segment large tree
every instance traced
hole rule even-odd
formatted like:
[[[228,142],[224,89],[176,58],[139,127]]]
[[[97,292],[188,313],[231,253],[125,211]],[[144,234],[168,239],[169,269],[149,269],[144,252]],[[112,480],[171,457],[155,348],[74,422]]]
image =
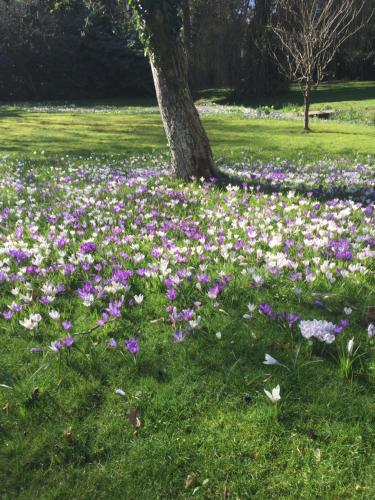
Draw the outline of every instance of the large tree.
[[[360,17],[367,0],[275,0],[270,26],[280,48],[273,51],[280,70],[290,79],[299,83],[304,97],[305,130],[309,130],[309,110],[312,91],[317,88],[324,76],[328,66],[343,43],[360,30],[365,21]]]
[[[157,97],[166,134],[171,153],[173,166],[177,176],[184,179],[195,177],[211,178],[218,175],[213,159],[211,148],[193,101],[188,82],[188,71],[187,56],[184,44],[183,27],[184,0],[127,0],[137,19],[137,25],[140,37],[150,61]]]

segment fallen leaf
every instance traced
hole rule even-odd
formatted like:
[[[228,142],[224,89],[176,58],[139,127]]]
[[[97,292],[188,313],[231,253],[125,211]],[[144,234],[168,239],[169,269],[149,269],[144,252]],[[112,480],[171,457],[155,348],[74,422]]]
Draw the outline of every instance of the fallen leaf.
[[[11,407],[9,403],[7,403],[2,407],[2,411],[6,412],[8,415]]]
[[[134,427],[137,432],[141,427],[140,412],[140,411],[139,407],[134,407],[128,412],[128,416],[130,424]]]
[[[63,435],[64,438],[68,440],[72,440],[73,439],[73,435],[72,428],[70,425],[68,428],[64,430]]]
[[[229,498],[229,490],[227,485],[226,483],[224,487],[223,496],[224,500],[228,500]]]
[[[319,463],[321,459],[321,451],[318,447],[318,449],[314,450],[314,455],[317,463]]]
[[[375,321],[375,306],[369,306],[368,309],[368,319],[371,321]]]
[[[195,484],[197,480],[197,475],[194,473],[192,473],[188,475],[185,481],[185,489],[187,489],[191,487]]]
[[[31,397],[34,399],[38,399],[40,394],[39,387],[37,387],[33,388],[33,389]]]

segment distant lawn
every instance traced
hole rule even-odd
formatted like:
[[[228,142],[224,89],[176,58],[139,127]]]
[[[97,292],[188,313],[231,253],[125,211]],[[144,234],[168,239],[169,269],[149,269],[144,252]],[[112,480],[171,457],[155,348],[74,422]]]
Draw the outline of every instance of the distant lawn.
[[[375,109],[375,81],[351,81],[349,82],[340,81],[334,82],[322,83],[313,94],[312,102],[312,109],[330,108],[335,109],[348,109],[354,107],[364,109]],[[243,100],[239,100],[232,96],[233,90],[229,88],[209,89],[203,90],[196,92],[196,98],[202,101],[223,104],[230,102],[245,105],[252,107],[268,106],[272,106],[276,109],[282,109],[287,106],[291,106],[302,109],[303,105],[303,98],[298,84],[291,84],[288,91],[278,96],[251,98]]]
[[[319,109],[326,106],[335,109],[345,109],[353,107],[360,108],[371,108],[375,109],[375,81],[370,81],[360,82],[355,81],[351,82],[333,82],[321,84],[313,94],[312,101],[312,109]],[[291,85],[289,91],[278,97],[250,99],[246,103],[251,106],[269,106],[273,105],[276,109],[280,109],[289,104],[302,108],[303,104],[303,98],[298,85]]]
[[[164,150],[167,145],[159,114],[150,112],[140,113],[118,113],[118,108],[112,113],[46,113],[27,111],[18,108],[0,107],[0,152],[14,156],[41,156],[42,151],[47,155],[76,154],[116,154],[125,155]],[[237,116],[223,116],[205,116],[203,120],[216,155],[238,157],[246,155],[265,160],[277,157],[291,159],[301,152],[306,155],[318,158],[328,154],[349,157],[375,155],[374,128],[352,124],[312,122],[312,133],[304,133],[300,121],[252,120]]]

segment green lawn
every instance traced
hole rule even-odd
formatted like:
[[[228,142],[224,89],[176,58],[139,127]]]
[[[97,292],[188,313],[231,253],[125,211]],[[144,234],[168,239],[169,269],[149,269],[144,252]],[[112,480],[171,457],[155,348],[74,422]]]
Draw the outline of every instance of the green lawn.
[[[374,298],[373,261],[359,255],[372,228],[359,205],[345,203],[330,206],[299,195],[251,195],[247,200],[244,192],[229,192],[182,183],[162,174],[147,182],[132,173],[126,183],[126,165],[108,159],[76,160],[66,157],[59,160],[20,164],[8,162],[1,182],[0,205],[11,210],[3,235],[10,247],[32,248],[46,256],[38,264],[47,274],[29,274],[24,263],[10,262],[11,271],[23,275],[33,291],[22,281],[1,282],[0,311],[6,311],[25,294],[33,300],[9,321],[0,316],[0,402],[0,497],[5,500],[24,499],[189,499],[374,498],[375,443],[374,346],[366,339],[367,315]],[[207,295],[207,285],[198,290],[193,279],[180,284],[174,305],[180,311],[199,301],[200,326],[181,343],[171,341],[176,327],[169,319],[164,277],[131,277],[131,291],[118,291],[115,298],[127,297],[119,319],[92,331],[111,297],[98,297],[90,308],[83,305],[76,290],[99,274],[93,265],[102,264],[100,274],[107,280],[118,267],[135,271],[159,262],[151,256],[151,247],[163,245],[163,234],[180,248],[194,249],[200,242],[173,227],[187,228],[190,220],[204,234],[224,234],[231,247],[239,238],[246,239],[243,220],[258,233],[255,250],[281,252],[268,246],[262,235],[284,235],[301,246],[287,255],[303,270],[304,260],[319,256],[346,270],[348,264],[304,245],[304,230],[314,231],[313,210],[331,223],[320,237],[345,237],[357,243],[355,261],[369,268],[369,273],[353,273],[330,284],[314,264],[315,281],[290,281],[289,272],[270,273],[261,259],[238,248],[235,260],[220,253],[226,250],[192,253],[187,262],[168,261],[173,274],[184,268],[196,273],[202,263],[213,281],[223,272],[233,278],[215,304]],[[337,323],[343,316],[343,307],[351,307],[350,326],[332,346],[304,342],[296,325],[292,330],[282,321],[272,321],[258,312],[260,303],[270,303],[276,312],[297,312],[303,319],[325,319]],[[338,357],[352,336],[362,357],[346,379]],[[50,342],[65,337],[61,321],[70,318],[76,345],[57,354],[49,349]],[[91,269],[81,267],[75,256],[81,243],[90,240],[98,243]],[[135,363],[127,351],[105,346],[112,336],[123,346],[124,339],[135,336],[142,346]],[[40,304],[45,283],[65,285],[50,306]],[[25,330],[18,321],[38,311],[44,319],[37,330]],[[262,390],[281,385],[281,401],[278,412]],[[127,413],[137,406],[140,410],[141,427],[136,433],[129,421]],[[75,262],[75,272],[66,275],[61,268],[49,269],[56,261]],[[71,240],[61,254],[54,242],[56,231]],[[262,287],[253,287],[247,269],[266,278]],[[290,368],[262,364],[267,352]],[[323,163],[310,169],[332,175],[334,163]],[[139,307],[127,303],[137,293],[145,296]],[[243,319],[249,303],[257,305],[252,319]],[[152,239],[146,238],[154,223],[162,230]],[[59,322],[48,318],[51,308],[61,313]],[[123,223],[121,242],[110,240]],[[188,489],[184,483],[191,473],[197,478]],[[132,259],[140,252],[146,257],[140,264]],[[150,165],[150,159],[136,161],[135,166]],[[23,227],[23,236],[14,237],[16,227]],[[127,393],[122,397],[114,393],[119,388]],[[29,352],[40,345],[44,353]],[[332,219],[337,221],[337,232],[332,227]]]
[[[0,125],[1,151],[12,156],[40,156],[42,151],[47,155],[76,154],[88,155],[92,153],[125,155],[146,152],[165,150],[166,146],[165,136],[159,115],[155,113],[84,113],[44,113],[32,112],[16,109],[4,111],[0,110]],[[250,120],[236,116],[226,116],[204,117],[203,120],[216,155],[223,156],[240,157],[244,155],[266,160],[278,157],[286,159],[294,158],[300,153],[317,158],[328,154],[349,157],[375,155],[374,129],[370,127],[333,122],[329,123],[312,123],[312,133],[305,133],[299,121],[271,120]]]
[[[360,82],[356,81],[348,82],[337,82],[323,83],[313,92],[312,97],[311,110],[333,110],[336,112],[330,118],[342,122],[348,122],[363,123],[367,125],[375,125],[375,81],[366,81]],[[196,97],[200,103],[212,103],[223,104],[228,103],[249,106],[255,108],[280,110],[284,112],[303,113],[303,97],[298,85],[292,83],[287,91],[279,96],[273,97],[242,99],[236,98],[232,90],[227,88],[217,89],[208,89],[197,92]]]
[[[319,109],[327,107],[332,109],[363,108],[375,109],[375,81],[368,81],[360,82],[354,81],[352,82],[340,82],[322,83],[313,94],[312,101],[312,109]],[[257,106],[274,105],[275,109],[280,109],[289,104],[302,108],[303,104],[303,98],[298,85],[291,85],[289,90],[279,97],[271,98],[260,98],[247,101],[249,105]]]
[[[153,101],[104,101],[99,105],[113,107],[105,112],[37,112],[18,106],[0,105],[0,157],[9,156],[0,160],[0,499],[147,500],[348,499],[372,500],[375,496],[375,341],[368,338],[367,329],[374,317],[374,222],[369,197],[375,174],[375,127],[335,122],[312,122],[312,132],[305,134],[299,121],[245,119],[235,115],[206,116],[203,120],[216,156],[252,175],[289,175],[291,191],[279,195],[179,182],[166,169],[165,137],[158,113],[147,108]],[[345,317],[350,323],[331,345],[303,340],[298,325],[289,326],[285,313],[299,314],[300,318],[326,320],[337,325]],[[361,88],[327,87],[323,103],[357,101],[359,106],[375,98],[365,83]],[[56,353],[49,348],[51,342],[65,338],[62,321],[71,320],[75,344]],[[112,300],[124,299],[120,316],[96,329],[97,323]],[[325,189],[339,186],[342,200],[328,201],[312,191],[323,183]],[[193,329],[188,320],[174,319],[172,305],[179,311],[190,309],[201,319]],[[130,288],[110,289],[118,269],[128,271]],[[124,339],[137,337],[141,349],[134,359],[124,347]],[[215,299],[208,295],[210,285],[223,282],[222,274],[232,277]],[[40,312],[41,324],[29,331],[19,321]],[[281,385],[281,400],[276,407],[263,391]],[[347,342],[353,337],[355,344],[353,367],[347,371]],[[78,293],[89,281],[94,300],[86,305]],[[174,300],[167,297],[166,276],[173,278],[178,293]],[[267,352],[288,367],[262,364]],[[95,241],[96,250],[82,257],[81,245]],[[276,316],[259,313],[260,304],[271,304]],[[198,273],[206,273],[212,282],[197,286]],[[361,204],[348,201],[349,193],[364,194]],[[138,407],[141,428],[127,414]],[[183,342],[175,342],[172,335],[180,329],[186,333]],[[296,166],[286,164],[274,158],[298,160]],[[109,339],[116,338],[121,348],[108,347]],[[98,104],[88,101],[78,104],[89,109]],[[144,295],[142,303],[135,304],[134,295]],[[48,315],[53,309],[61,315],[57,320]],[[256,309],[246,319],[249,303]],[[149,168],[161,167],[154,178]],[[226,92],[214,91],[219,100]]]

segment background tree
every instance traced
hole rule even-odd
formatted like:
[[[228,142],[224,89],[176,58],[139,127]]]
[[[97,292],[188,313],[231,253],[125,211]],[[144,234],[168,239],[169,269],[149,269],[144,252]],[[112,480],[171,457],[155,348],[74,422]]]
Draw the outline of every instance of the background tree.
[[[273,7],[273,0],[260,0],[252,1],[250,0],[247,5],[244,46],[242,50],[243,54],[241,78],[237,85],[236,93],[241,99],[273,96],[281,93],[287,88],[285,77],[281,75],[275,62],[269,50],[269,46],[271,42],[272,35],[267,28],[269,20]]]
[[[211,148],[197,111],[190,91],[188,79],[188,65],[183,36],[183,14],[184,0],[128,0],[129,4],[137,19],[137,24],[140,37],[150,61],[156,92],[163,123],[171,153],[173,167],[178,177],[188,179],[194,176],[208,178],[218,175],[213,159]]]
[[[0,99],[9,100],[26,100],[119,97],[153,94],[152,75],[128,11],[115,0],[101,0],[101,8],[92,12],[87,23],[89,9],[84,0],[73,0],[56,3],[52,0],[0,0]]]
[[[0,100],[37,99],[105,98],[145,96],[154,94],[151,69],[135,29],[132,15],[125,0],[0,0]],[[266,29],[276,0],[186,0],[182,5],[184,12],[184,41],[189,63],[189,82],[192,90],[221,87],[229,87],[235,90],[235,100],[241,100],[279,94],[287,87],[285,76],[281,75],[268,48],[272,32]],[[375,23],[369,23],[343,44],[327,69],[325,78],[375,79]],[[362,19],[368,19],[370,10],[375,6],[375,0],[366,0],[366,6],[354,24],[362,24]]]
[[[362,27],[362,23],[358,22],[366,1],[358,0],[276,0],[271,18],[270,27],[276,39],[279,43],[280,50],[273,50],[274,56],[280,70],[291,80],[299,83],[304,97],[304,124],[305,130],[309,130],[309,110],[312,92],[322,80],[329,64],[333,59],[340,47]]]
[[[251,0],[190,0],[186,2],[190,7],[190,42],[188,47],[190,66],[190,80],[194,88],[235,87],[239,81],[242,65],[243,51],[246,40],[247,23]]]

